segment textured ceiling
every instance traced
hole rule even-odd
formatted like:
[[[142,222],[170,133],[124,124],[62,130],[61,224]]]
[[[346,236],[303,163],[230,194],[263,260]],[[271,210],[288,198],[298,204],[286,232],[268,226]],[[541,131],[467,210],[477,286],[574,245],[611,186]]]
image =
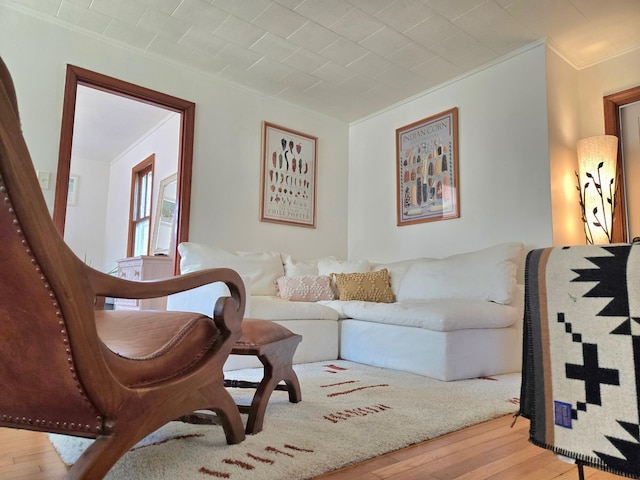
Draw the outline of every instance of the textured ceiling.
[[[104,162],[110,162],[123,154],[130,148],[156,129],[177,113],[141,102],[134,101],[124,97],[104,92],[100,90],[79,85],[77,89],[72,148],[73,158],[88,159]]]
[[[640,46],[640,0],[247,0],[0,0],[4,4],[29,14],[87,32],[100,37],[251,89],[347,121],[354,121],[477,68],[545,37],[548,44],[577,69],[589,66]]]

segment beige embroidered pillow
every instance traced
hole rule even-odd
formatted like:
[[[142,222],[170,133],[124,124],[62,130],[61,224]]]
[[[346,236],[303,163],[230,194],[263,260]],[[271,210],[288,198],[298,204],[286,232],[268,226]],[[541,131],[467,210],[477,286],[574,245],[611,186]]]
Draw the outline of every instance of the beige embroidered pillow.
[[[334,300],[335,296],[331,287],[331,282],[329,276],[320,276],[305,275],[301,276],[282,276],[276,280],[278,291],[278,297],[292,301],[313,302],[323,300]]]
[[[390,277],[389,273],[387,269],[383,269],[378,271],[363,273],[334,274],[334,279],[339,291],[339,300],[358,300],[382,303],[393,303],[395,298],[391,288]]]

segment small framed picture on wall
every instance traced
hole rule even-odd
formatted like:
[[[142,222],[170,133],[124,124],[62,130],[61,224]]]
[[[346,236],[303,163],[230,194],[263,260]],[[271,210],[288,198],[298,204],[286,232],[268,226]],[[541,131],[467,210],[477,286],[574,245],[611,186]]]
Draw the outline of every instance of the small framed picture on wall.
[[[78,192],[78,175],[69,175],[68,191],[67,200],[67,205],[73,206],[77,206]]]
[[[448,110],[410,124],[396,130],[397,214],[397,222],[398,226],[455,218],[459,218],[458,158],[457,108]]]
[[[260,206],[260,221],[315,228],[316,224],[316,181],[317,159],[317,138],[306,134],[267,122],[263,122],[262,131],[261,199]]]

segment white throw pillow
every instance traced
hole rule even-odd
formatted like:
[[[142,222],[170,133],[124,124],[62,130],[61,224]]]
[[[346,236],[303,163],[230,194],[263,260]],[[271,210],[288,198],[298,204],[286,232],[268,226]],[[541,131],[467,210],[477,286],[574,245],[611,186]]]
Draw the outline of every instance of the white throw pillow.
[[[370,263],[366,260],[355,261],[343,260],[338,260],[334,257],[323,257],[318,262],[318,275],[330,275],[333,273],[365,273],[370,271]]]
[[[303,276],[307,275],[316,276],[318,275],[318,260],[295,260],[288,254],[283,256],[284,262],[285,275],[290,277]]]
[[[391,286],[393,293],[397,296],[402,279],[410,267],[414,265],[418,262],[424,262],[433,260],[428,258],[417,258],[415,259],[405,260],[394,262],[377,264],[370,269],[373,271],[378,271],[384,269],[388,270],[391,280]]]
[[[250,295],[276,295],[277,291],[275,281],[285,273],[280,253],[274,252],[240,252],[232,253],[220,248],[192,242],[183,242],[177,247],[181,257],[180,266],[181,273],[187,273],[209,268],[230,268],[238,272],[241,276],[250,278]]]
[[[474,298],[504,304],[510,304],[516,283],[517,267],[523,252],[523,244],[515,242],[497,245],[478,251],[455,255],[443,259],[417,263],[409,268],[401,281],[397,296],[398,301],[443,299],[448,298]]]

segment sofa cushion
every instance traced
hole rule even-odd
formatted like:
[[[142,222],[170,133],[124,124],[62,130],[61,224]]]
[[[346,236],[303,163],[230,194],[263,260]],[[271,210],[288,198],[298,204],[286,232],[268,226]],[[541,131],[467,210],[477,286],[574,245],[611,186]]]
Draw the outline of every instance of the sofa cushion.
[[[286,300],[273,296],[253,296],[251,300],[251,317],[256,318],[270,320],[312,320],[316,319],[327,320],[339,320],[338,312],[328,306],[315,302],[294,302]]]
[[[395,297],[391,289],[390,278],[388,270],[383,269],[375,272],[357,273],[339,273],[335,274],[335,282],[339,292],[339,299],[347,301],[352,300],[360,300],[364,301],[389,303],[394,302]]]
[[[418,258],[412,259],[387,263],[371,264],[371,271],[377,271],[385,269],[389,272],[392,291],[394,295],[397,295],[401,281],[407,271],[410,267],[418,262],[423,262],[433,260],[429,258]]]
[[[232,253],[220,248],[192,242],[183,242],[177,247],[181,257],[180,264],[181,274],[209,268],[230,268],[236,270],[241,276],[250,278],[250,294],[255,295],[276,295],[277,291],[275,283],[276,279],[284,275],[284,269],[280,253],[274,252],[240,252]]]
[[[517,266],[523,253],[523,244],[513,242],[498,245],[474,252],[455,255],[443,259],[419,262],[409,267],[400,284],[397,296],[398,301],[428,300],[454,298],[477,299],[505,304],[510,303],[516,283]]]
[[[335,296],[331,286],[331,281],[328,276],[308,275],[300,276],[284,276],[277,279],[278,297],[287,300],[294,301],[313,302],[323,300],[334,300]]]
[[[294,260],[289,254],[283,255],[285,275],[288,276],[318,275],[318,259],[312,260]]]
[[[367,260],[355,261],[343,260],[339,260],[334,257],[323,257],[318,262],[318,271],[320,275],[328,275],[332,281],[331,285],[337,299],[339,296],[339,292],[335,280],[334,274],[341,273],[362,273],[370,271],[370,265]]]
[[[320,301],[316,303],[323,305],[332,309],[337,313],[339,319],[343,319],[350,318],[344,311],[343,306],[350,303],[349,301],[331,300],[329,301]]]
[[[330,275],[334,273],[362,273],[370,271],[370,263],[366,260],[355,261],[345,260],[338,260],[334,257],[326,257],[318,260],[318,273],[321,275]]]
[[[392,303],[388,304],[357,301],[344,302],[342,306],[343,312],[353,319],[396,325],[408,326],[443,332],[466,329],[504,328],[512,325],[519,320],[519,311],[515,307],[474,299],[442,299],[438,300]]]

